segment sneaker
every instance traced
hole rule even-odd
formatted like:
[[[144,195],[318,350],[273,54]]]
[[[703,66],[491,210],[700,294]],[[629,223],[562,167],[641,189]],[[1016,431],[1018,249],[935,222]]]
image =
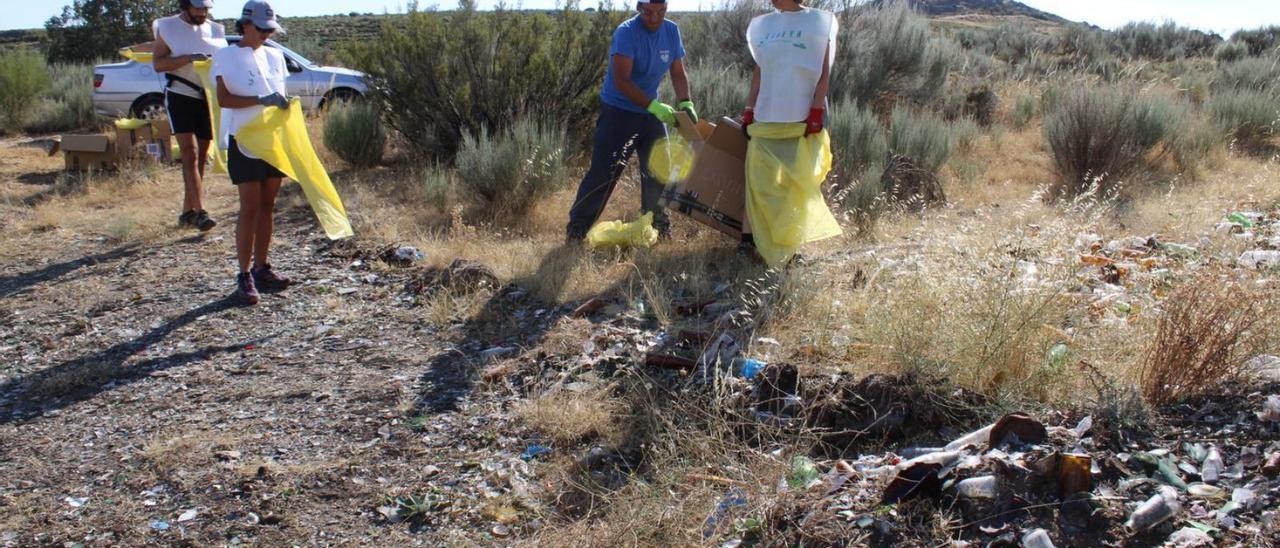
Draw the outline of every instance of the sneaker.
[[[210,218],[207,211],[202,209],[200,210],[196,210],[190,222],[192,226],[203,232],[210,230],[216,226],[217,222]]]
[[[178,226],[181,227],[195,226],[195,221],[197,214],[197,210],[188,210],[180,215],[178,219]]]
[[[268,263],[253,268],[251,271],[253,280],[264,289],[269,290],[286,289],[292,282],[290,278],[276,274]]]
[[[237,288],[236,295],[244,304],[255,305],[259,302],[260,296],[255,285],[253,276],[249,273],[242,272],[237,275]]]

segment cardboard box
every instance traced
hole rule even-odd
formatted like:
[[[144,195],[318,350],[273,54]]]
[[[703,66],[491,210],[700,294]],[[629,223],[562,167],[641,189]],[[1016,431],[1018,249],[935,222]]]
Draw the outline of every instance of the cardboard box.
[[[64,135],[61,140],[59,147],[64,153],[66,169],[72,171],[103,171],[115,168],[117,156],[113,144],[107,135]]]
[[[667,206],[733,238],[740,239],[745,227],[750,228],[745,212],[745,163],[747,140],[738,123],[728,118],[722,118],[718,125],[702,121],[695,126],[682,112],[676,114],[685,121],[677,126],[682,135],[693,144],[695,152],[693,165],[686,180],[675,185],[666,195]]]
[[[116,128],[116,135],[115,139],[118,161],[122,162],[148,159],[160,162],[167,162],[171,160],[170,143],[171,133],[167,121],[161,120],[154,120],[147,124],[135,129]]]

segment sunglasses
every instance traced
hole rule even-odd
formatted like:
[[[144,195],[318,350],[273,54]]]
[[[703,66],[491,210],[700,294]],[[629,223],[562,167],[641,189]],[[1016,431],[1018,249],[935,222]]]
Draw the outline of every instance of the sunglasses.
[[[276,29],[268,28],[263,29],[265,28],[257,27],[255,24],[255,27],[259,33],[266,34],[270,34],[274,33]]]

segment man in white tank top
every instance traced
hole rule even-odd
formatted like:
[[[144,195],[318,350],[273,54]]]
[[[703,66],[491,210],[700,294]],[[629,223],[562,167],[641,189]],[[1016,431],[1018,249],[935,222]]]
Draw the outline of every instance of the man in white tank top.
[[[192,63],[209,59],[217,51],[227,46],[223,25],[210,20],[209,11],[213,4],[213,0],[179,0],[180,13],[156,20],[153,24],[154,37],[154,68],[165,75],[165,101],[172,131],[180,148],[184,183],[184,202],[178,225],[195,227],[202,231],[211,229],[217,224],[202,207],[203,188],[202,180],[207,162],[208,148],[212,135],[211,115],[205,94]]]

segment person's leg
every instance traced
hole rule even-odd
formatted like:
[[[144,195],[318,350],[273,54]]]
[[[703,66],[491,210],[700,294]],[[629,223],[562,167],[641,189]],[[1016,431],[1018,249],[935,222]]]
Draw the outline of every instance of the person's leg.
[[[208,162],[209,146],[212,139],[197,139],[196,143],[197,149],[197,174],[199,178],[198,189],[200,193],[200,201],[202,204],[202,189],[203,177],[205,176]]]
[[[649,116],[645,123],[638,145],[639,162],[641,178],[641,195],[642,212],[652,212],[654,225],[663,239],[670,235],[670,221],[661,199],[667,188],[665,184],[652,173],[649,162],[653,149],[657,142],[668,135],[664,124],[655,117]]]
[[[639,115],[602,104],[593,142],[591,166],[580,183],[574,203],[571,208],[566,233],[568,240],[581,240],[599,217],[606,205],[635,147],[638,135],[635,120]]]
[[[181,133],[174,136],[180,150],[184,188],[183,212],[202,210],[201,195],[201,184],[200,175],[197,171],[197,140],[194,133]]]
[[[264,182],[251,182],[238,183],[239,199],[239,216],[237,221],[236,238],[236,247],[239,273],[248,273],[254,253],[258,219],[264,194]]]
[[[253,267],[261,267],[269,264],[268,254],[272,238],[274,219],[274,208],[277,195],[282,184],[282,178],[268,178],[263,181],[257,213],[256,228],[254,242],[254,252]]]

